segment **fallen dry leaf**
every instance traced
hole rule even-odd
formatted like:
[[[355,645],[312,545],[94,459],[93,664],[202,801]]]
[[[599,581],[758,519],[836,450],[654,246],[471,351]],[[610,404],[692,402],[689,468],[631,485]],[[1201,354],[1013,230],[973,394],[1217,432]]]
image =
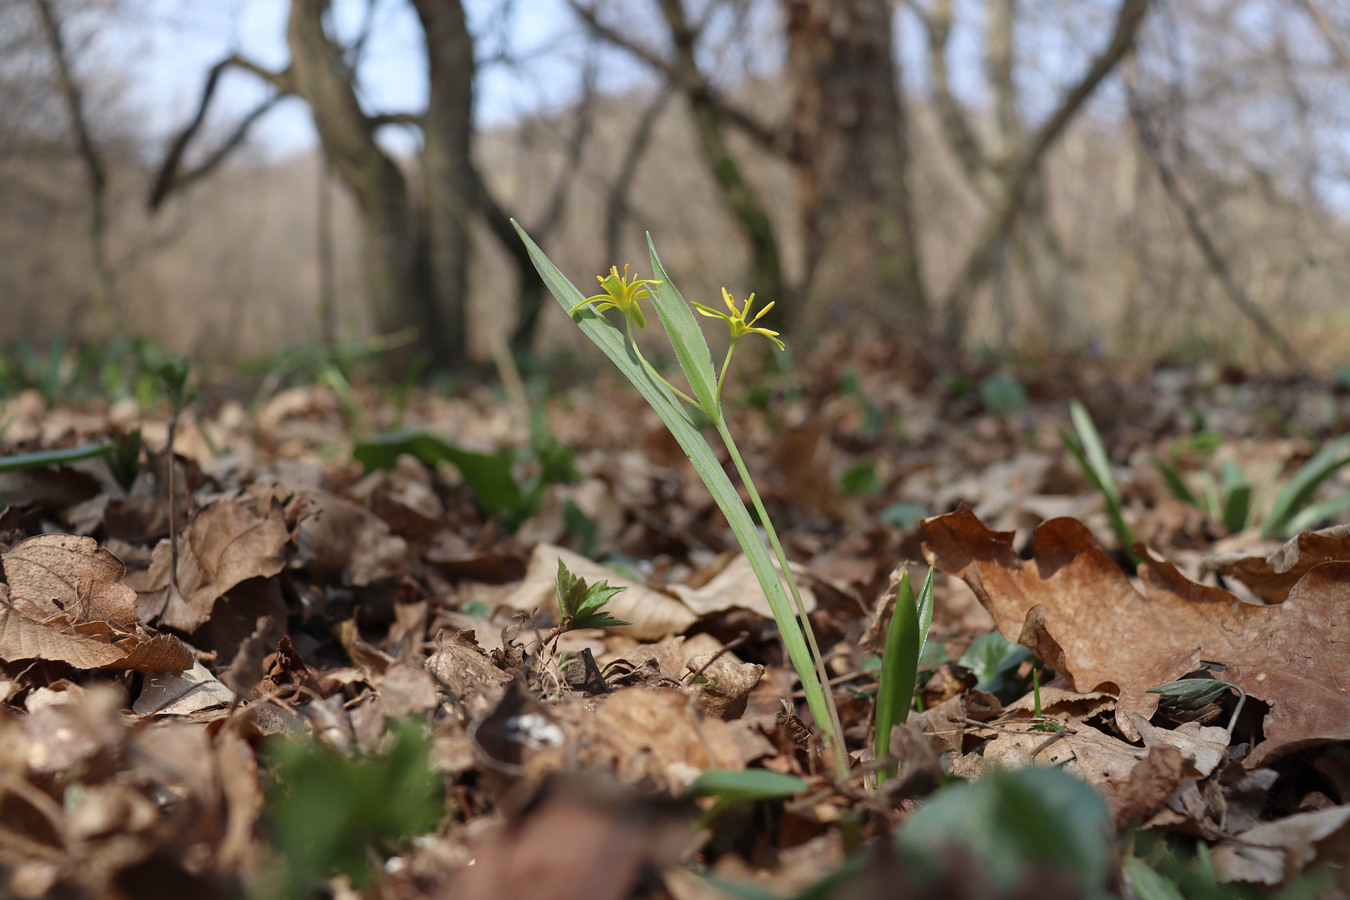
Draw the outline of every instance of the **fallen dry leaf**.
[[[7,605],[0,605],[0,660],[43,660],[66,663],[80,669],[132,669],[142,671],[181,671],[192,666],[195,661],[188,649],[175,637],[138,629],[137,633],[117,632],[104,622],[72,624],[62,616],[39,622]]]
[[[168,627],[191,633],[207,622],[218,599],[243,582],[255,578],[269,578],[280,573],[286,564],[286,548],[290,538],[282,506],[274,500],[267,501],[267,512],[260,514],[241,501],[221,500],[204,507],[194,515],[178,548],[178,593],[171,591],[169,570],[172,564],[172,547],[168,539],[157,544],[147,579],[147,592],[163,592],[164,602],[157,621]]]
[[[1193,583],[1172,566],[1148,557],[1139,568],[1148,596],[1139,593],[1081,523],[1068,519],[1050,520],[1035,530],[1029,560],[1020,560],[1012,549],[1013,533],[989,531],[968,509],[924,521],[925,554],[943,573],[962,576],[993,616],[1003,635],[1028,647],[1080,691],[1107,690],[1118,693],[1115,721],[1122,734],[1135,741],[1140,735],[1130,716],[1151,717],[1159,701],[1148,689],[1178,679],[1207,662],[1225,665],[1224,678],[1271,706],[1264,723],[1264,739],[1243,762],[1253,769],[1288,751],[1325,742],[1350,740],[1350,685],[1343,684],[1342,673],[1350,669],[1350,622],[1340,612],[1350,594],[1350,563],[1327,563],[1309,570],[1285,603],[1270,608],[1243,604],[1229,592]]]
[[[10,600],[15,610],[31,618],[41,620],[51,616],[64,617],[73,624],[101,620],[124,630],[134,627],[139,621],[135,612],[135,592],[122,582],[127,570],[121,561],[91,538],[65,534],[44,534],[25,540],[3,556],[3,567],[10,591]]]
[[[1350,525],[1338,525],[1323,530],[1303,533],[1287,541],[1278,549],[1266,556],[1250,556],[1243,554],[1229,554],[1212,558],[1206,561],[1206,569],[1230,577],[1243,583],[1268,604],[1283,603],[1295,585],[1313,567],[1325,562],[1350,560]]]
[[[1350,858],[1350,805],[1342,805],[1312,812],[1300,813],[1257,825],[1216,846],[1210,853],[1215,872],[1222,880],[1274,885],[1295,877],[1312,864],[1321,861],[1339,863],[1343,868],[1345,859]]]

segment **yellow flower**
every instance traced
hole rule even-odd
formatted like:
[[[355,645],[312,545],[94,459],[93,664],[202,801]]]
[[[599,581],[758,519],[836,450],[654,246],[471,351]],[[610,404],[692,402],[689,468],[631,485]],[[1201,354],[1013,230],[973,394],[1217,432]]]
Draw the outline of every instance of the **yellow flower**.
[[[751,293],[740,311],[736,309],[733,298],[724,287],[722,296],[730,314],[706,306],[696,302],[691,303],[698,312],[706,316],[723,319],[728,323],[733,344],[745,335],[753,333],[763,335],[777,345],[780,350],[785,350],[785,344],[778,338],[779,333],[763,327],[754,327],[754,323],[764,316],[774,306],[774,302],[770,302],[753,317],[747,320],[755,295]]]
[[[645,317],[639,305],[640,300],[653,298],[647,286],[663,283],[658,280],[639,280],[635,274],[630,282],[628,274],[629,265],[625,264],[623,276],[618,273],[617,266],[612,267],[608,276],[596,276],[604,292],[587,298],[568,311],[571,315],[587,304],[596,303],[594,311],[601,312],[614,307],[640,328],[645,327]]]

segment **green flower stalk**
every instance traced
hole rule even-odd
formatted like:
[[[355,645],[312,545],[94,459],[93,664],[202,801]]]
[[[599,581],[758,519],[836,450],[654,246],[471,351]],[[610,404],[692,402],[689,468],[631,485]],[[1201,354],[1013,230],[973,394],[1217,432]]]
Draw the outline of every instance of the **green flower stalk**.
[[[829,689],[822,656],[778,536],[728,428],[721,403],[722,386],[736,345],[745,335],[758,334],[785,348],[777,333],[754,325],[774,304],[768,304],[751,319],[753,294],[739,310],[725,288],[722,296],[729,312],[687,302],[666,276],[648,236],[653,279],[639,279],[612,266],[609,275],[598,277],[605,293],[584,298],[517,224],[516,228],[547,287],[580,328],[617,365],[660,416],[691,461],[735,533],[771,607],[790,660],[798,676],[809,707],[830,754],[837,778],[847,778],[849,766],[837,710]],[[688,394],[675,388],[646,361],[637,345],[631,326],[645,327],[645,318],[638,301],[650,298],[691,390]],[[690,406],[703,412],[711,421],[726,448],[766,535],[762,538],[748,510],[690,414]],[[732,340],[720,374],[714,371],[711,353],[693,312],[727,321]],[[618,309],[626,320],[623,332],[601,314],[608,309]]]

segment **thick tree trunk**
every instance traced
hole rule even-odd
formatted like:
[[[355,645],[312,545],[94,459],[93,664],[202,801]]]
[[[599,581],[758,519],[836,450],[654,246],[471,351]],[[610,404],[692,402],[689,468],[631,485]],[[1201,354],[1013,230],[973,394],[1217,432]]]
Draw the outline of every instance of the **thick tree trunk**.
[[[884,305],[873,310],[907,329],[926,330],[927,303],[917,249],[908,183],[909,157],[891,30],[893,5],[887,0],[787,0],[788,75],[793,89],[792,152],[799,185],[799,212],[806,250],[808,283],[818,275],[830,280],[829,292],[849,301],[883,298]]]
[[[477,209],[476,186],[470,159],[470,141],[472,130],[474,55],[461,3],[442,0],[413,0],[425,33],[429,70],[429,104],[422,118],[424,141],[422,168],[425,183],[429,258],[433,289],[429,298],[434,316],[434,333],[425,337],[437,358],[463,359],[467,344],[466,298],[469,251],[469,224]]]
[[[352,80],[340,53],[323,29],[324,0],[292,0],[287,37],[292,56],[290,74],[294,91],[308,103],[328,161],[356,198],[362,227],[362,256],[369,302],[377,327],[388,333],[412,326],[417,329],[417,346],[432,353],[433,365],[450,366],[461,360],[445,353],[433,341],[440,327],[431,301],[426,229],[419,227],[409,201],[406,179],[395,163],[375,142],[372,122],[360,108]]]

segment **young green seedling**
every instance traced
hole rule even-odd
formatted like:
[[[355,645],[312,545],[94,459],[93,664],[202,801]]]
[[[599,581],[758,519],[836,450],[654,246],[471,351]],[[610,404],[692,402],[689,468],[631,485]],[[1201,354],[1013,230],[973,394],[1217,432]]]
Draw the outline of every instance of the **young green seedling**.
[[[754,333],[778,343],[777,334],[755,326],[748,301],[740,310],[726,293],[727,313],[704,306],[698,312],[727,321],[732,341],[720,375],[715,372],[709,348],[691,307],[667,277],[648,237],[653,279],[619,274],[617,267],[599,278],[604,293],[587,297],[575,288],[517,224],[516,228],[546,286],[583,332],[611,359],[659,415],[691,461],[732,528],[766,596],[811,711],[831,753],[837,778],[847,777],[848,759],[833,698],[827,689],[823,661],[782,546],[727,425],[720,399],[727,369],[738,340]],[[647,324],[640,302],[649,301],[657,313],[691,391],[685,392],[673,386],[642,356],[632,329]],[[697,412],[716,430],[738,474],[769,543],[769,548],[693,417]],[[596,310],[617,309],[626,321],[623,332]]]
[[[907,572],[902,573],[886,640],[876,704],[874,748],[875,758],[879,763],[889,757],[892,726],[905,724],[916,692],[918,667],[931,625],[933,606],[933,571],[931,567],[916,601]],[[896,768],[888,764],[877,771],[877,784],[882,783]]]

